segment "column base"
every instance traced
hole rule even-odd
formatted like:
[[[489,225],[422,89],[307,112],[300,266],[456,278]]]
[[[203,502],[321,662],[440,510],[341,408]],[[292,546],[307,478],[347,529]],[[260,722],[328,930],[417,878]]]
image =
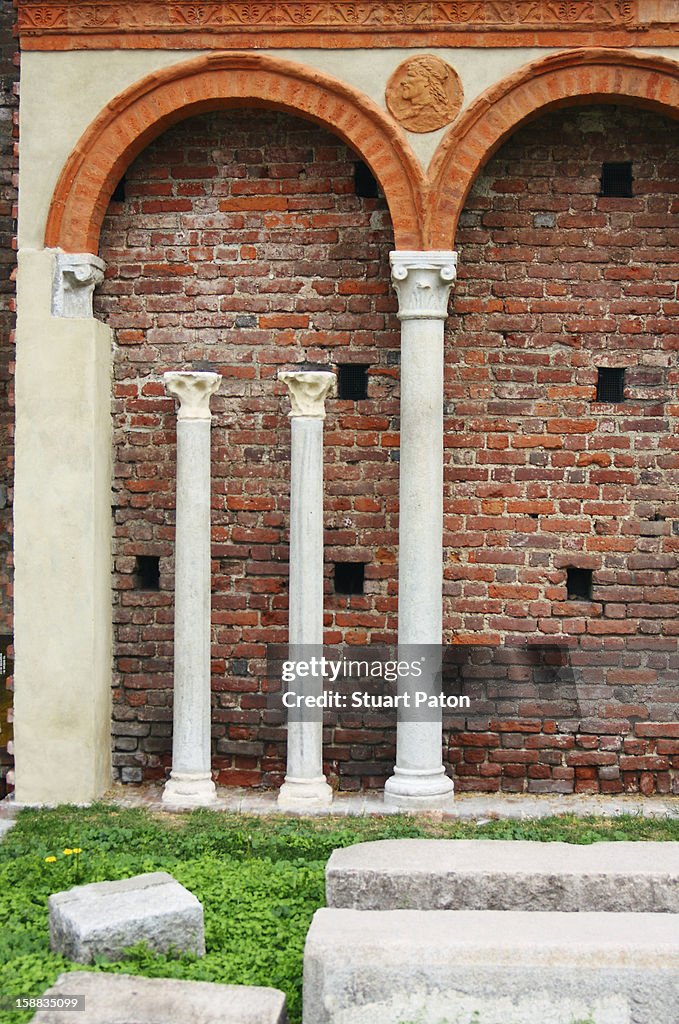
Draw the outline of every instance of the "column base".
[[[324,775],[312,779],[286,778],[280,789],[277,800],[278,808],[282,810],[294,810],[303,812],[307,810],[323,809],[331,806],[333,798],[333,791],[326,781]]]
[[[208,806],[213,804],[217,801],[216,788],[210,773],[198,773],[194,774],[173,772],[165,785],[162,796],[162,802],[173,806],[186,808]]]
[[[454,787],[453,780],[446,775],[443,767],[429,772],[411,771],[395,767],[393,775],[385,782],[384,801],[387,806],[399,808],[405,811],[430,810],[444,810],[452,806]]]

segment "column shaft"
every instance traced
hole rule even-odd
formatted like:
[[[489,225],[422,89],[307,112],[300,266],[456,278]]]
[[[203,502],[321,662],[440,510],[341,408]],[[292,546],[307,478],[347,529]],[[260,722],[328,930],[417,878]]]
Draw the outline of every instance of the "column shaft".
[[[171,373],[165,375],[166,388],[182,401],[177,424],[177,491],[176,510],[173,750],[172,772],[163,792],[163,801],[188,807],[208,804],[216,800],[215,787],[211,777],[211,699],[210,644],[211,610],[210,502],[211,491],[209,398],[219,385],[221,376],[210,373]]]
[[[210,589],[210,422],[205,420],[179,420],[177,426],[177,486],[175,576],[173,774],[201,774],[210,779],[210,622],[211,612]]]
[[[322,453],[323,437],[323,421],[319,418],[293,417],[291,425],[291,482],[289,612],[289,659],[305,658],[304,646],[311,645],[321,649],[323,642],[323,491],[322,487],[323,469]],[[317,714],[312,721],[288,720],[287,780],[307,780],[310,785],[318,784],[324,793],[325,778],[322,769],[322,718]],[[323,692],[323,679],[304,680],[304,694],[319,695]]]
[[[401,349],[399,529],[399,643],[440,645],[442,636],[443,431],[443,342],[444,324],[442,320],[406,320],[402,322]]]
[[[442,636],[443,450],[443,339],[449,289],[455,275],[455,253],[401,253],[391,253],[394,284],[399,296],[399,318],[401,322],[401,408],[399,530],[399,648],[412,648],[402,657],[413,660],[412,646],[425,647],[426,659],[422,686],[435,691]],[[408,809],[445,807],[453,791],[452,780],[446,776],[442,762],[442,711],[428,708],[420,717],[408,712],[400,714],[397,727],[397,758],[394,773],[385,784],[385,802]]]
[[[323,372],[300,372],[279,374],[289,388],[292,404],[290,539],[289,621],[289,661],[322,655],[323,633],[323,438],[324,400],[335,380],[334,374]],[[332,800],[332,792],[323,773],[322,732],[322,713],[318,708],[288,715],[287,773],[278,798],[279,807],[295,809],[328,806]],[[320,696],[323,691],[323,679],[321,675],[297,679],[290,689],[305,696]]]
[[[291,424],[291,501],[290,518],[289,641],[290,645],[307,644],[322,645],[323,641],[323,419],[309,417],[293,417]]]

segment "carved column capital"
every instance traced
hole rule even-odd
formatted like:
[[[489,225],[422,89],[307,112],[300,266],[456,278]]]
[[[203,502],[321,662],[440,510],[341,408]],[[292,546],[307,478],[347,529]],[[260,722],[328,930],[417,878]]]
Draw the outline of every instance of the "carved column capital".
[[[173,371],[162,374],[166,390],[180,401],[180,407],[178,411],[178,420],[211,420],[210,398],[219,388],[222,378],[221,374],[213,372],[181,371]]]
[[[392,283],[397,293],[399,301],[399,311],[397,315],[400,320],[425,319],[445,319],[447,315],[448,299],[450,288],[456,279],[457,265],[457,253],[452,251],[394,251],[389,254],[392,271]]]
[[[56,252],[52,298],[52,315],[57,317],[80,318],[91,318],[93,314],[92,300],[95,287],[103,281],[106,263],[97,256],[89,253],[76,254]]]
[[[285,384],[288,389],[292,408],[289,414],[290,418],[303,417],[324,419],[326,414],[325,409],[325,399],[334,389],[336,381],[336,374],[326,371],[284,371],[278,373],[278,378]]]

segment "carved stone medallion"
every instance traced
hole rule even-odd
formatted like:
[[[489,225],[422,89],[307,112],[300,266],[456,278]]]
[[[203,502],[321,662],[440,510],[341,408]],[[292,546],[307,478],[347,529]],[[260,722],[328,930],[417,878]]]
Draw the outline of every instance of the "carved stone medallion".
[[[400,124],[409,131],[423,133],[434,131],[451,122],[462,108],[463,90],[459,77],[453,68],[438,57],[428,54],[421,54],[410,58],[400,64],[389,79],[386,91],[386,101],[388,109]]]

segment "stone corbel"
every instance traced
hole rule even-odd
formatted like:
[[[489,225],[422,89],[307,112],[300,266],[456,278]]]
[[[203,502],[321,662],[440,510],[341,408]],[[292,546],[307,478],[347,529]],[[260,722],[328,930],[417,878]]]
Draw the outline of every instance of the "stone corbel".
[[[426,319],[446,319],[447,315],[450,287],[456,278],[457,266],[457,253],[452,251],[395,251],[390,253],[390,260],[392,271],[392,282],[399,298],[399,311],[397,315],[399,320]]]
[[[62,253],[56,253],[52,297],[52,315],[56,317],[89,319],[93,316],[93,295],[95,287],[103,281],[106,264],[98,256],[87,253],[80,254]]]

